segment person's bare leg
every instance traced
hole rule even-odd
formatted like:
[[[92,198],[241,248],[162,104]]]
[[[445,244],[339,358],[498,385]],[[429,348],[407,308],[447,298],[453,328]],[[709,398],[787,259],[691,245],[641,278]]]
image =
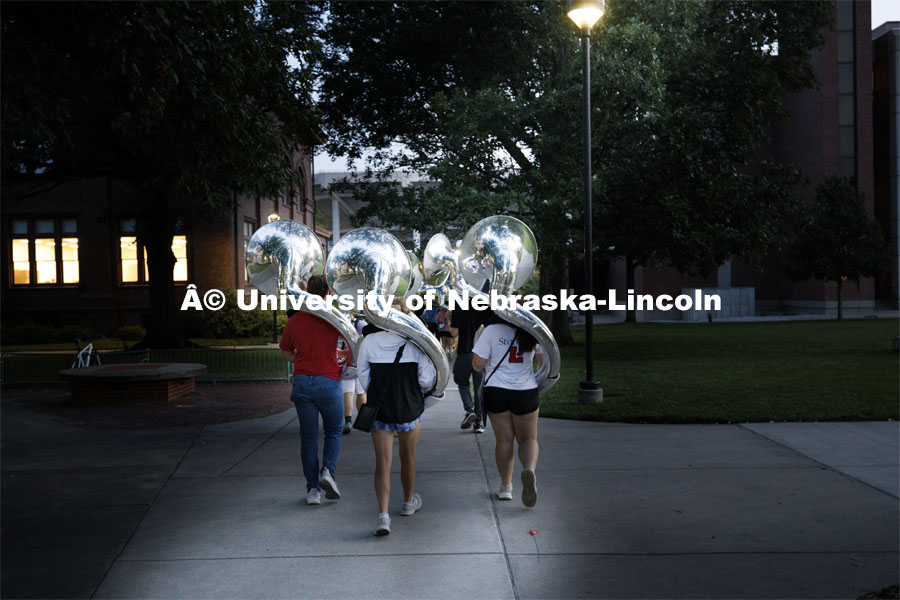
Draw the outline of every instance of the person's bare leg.
[[[421,424],[418,424],[412,431],[399,433],[399,454],[401,462],[401,479],[404,495],[404,502],[411,502],[413,498],[416,474],[415,467],[415,456],[416,446],[418,441]]]
[[[518,455],[524,469],[535,470],[538,459],[539,450],[537,436],[538,415],[539,409],[532,412],[524,415],[518,415],[512,414],[512,423],[515,433],[515,437],[518,444]]]
[[[534,470],[536,466],[538,458],[537,423],[538,419],[538,409],[525,415],[512,415],[512,421],[519,447],[519,457],[523,467],[521,477],[523,486],[522,493],[522,502],[527,507],[533,507],[537,500],[537,489],[536,478]]]
[[[354,397],[354,392],[343,392],[344,409],[344,413],[345,419],[352,416],[352,412]]]
[[[356,405],[357,411],[359,410],[362,405],[366,403],[367,398],[367,394],[365,393],[361,393],[363,394],[357,394],[356,397]]]
[[[512,414],[509,410],[502,413],[489,413],[491,426],[496,439],[495,452],[495,461],[503,486],[510,486],[514,465],[514,443],[515,435],[513,427]]]
[[[373,430],[371,433],[376,457],[376,469],[374,477],[374,483],[375,491],[380,513],[388,513],[390,490],[390,472],[392,461],[393,431],[389,431]]]

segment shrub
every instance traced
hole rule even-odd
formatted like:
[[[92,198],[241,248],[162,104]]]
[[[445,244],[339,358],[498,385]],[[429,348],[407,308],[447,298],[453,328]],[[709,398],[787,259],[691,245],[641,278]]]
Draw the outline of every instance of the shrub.
[[[22,323],[3,327],[2,332],[2,342],[6,345],[39,344],[46,343],[50,343],[58,341],[58,331],[51,325],[33,323],[29,321]]]
[[[86,327],[78,325],[62,325],[56,332],[56,339],[53,341],[62,342],[69,342],[75,339],[80,339],[85,342],[91,339],[94,335],[90,329]]]
[[[247,311],[238,308],[235,291],[225,291],[226,300],[223,308],[217,311],[206,310],[202,312],[200,329],[202,337],[221,339],[255,337],[261,336],[272,329],[272,312],[259,310]]]
[[[146,330],[140,326],[123,326],[118,328],[113,332],[112,337],[126,341],[138,341],[144,338],[146,334]]]

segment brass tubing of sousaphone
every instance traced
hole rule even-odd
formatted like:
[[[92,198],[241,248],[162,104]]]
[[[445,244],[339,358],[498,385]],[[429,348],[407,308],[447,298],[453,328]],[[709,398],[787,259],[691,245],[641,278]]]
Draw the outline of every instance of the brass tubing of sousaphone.
[[[310,228],[300,222],[288,220],[279,220],[260,227],[249,241],[245,256],[246,267],[253,285],[263,293],[277,296],[283,293],[304,299],[300,309],[324,320],[337,329],[352,349],[354,365],[357,356],[360,337],[348,316],[332,305],[326,305],[320,310],[311,310],[308,306],[308,300],[312,295],[305,290],[308,279],[313,275],[322,274],[325,263],[323,250],[318,238]]]
[[[426,407],[441,399],[449,378],[449,364],[441,346],[436,338],[416,316],[406,314],[387,305],[388,295],[403,298],[415,284],[409,255],[400,242],[394,236],[383,230],[375,228],[360,228],[345,234],[333,247],[328,257],[325,269],[329,284],[339,295],[375,292],[378,306],[373,310],[367,301],[364,306],[364,314],[368,322],[382,329],[391,331],[408,339],[421,349],[434,365],[438,375],[436,385],[426,400]]]
[[[527,282],[537,263],[538,251],[534,235],[525,223],[513,217],[503,215],[487,217],[471,227],[462,240],[457,267],[465,280],[470,294],[484,294],[480,291],[486,282],[490,281],[491,291],[503,295],[511,295]],[[499,317],[531,334],[544,349],[545,363],[537,374],[540,391],[545,391],[554,385],[559,379],[561,360],[558,344],[547,326],[535,314],[518,305],[514,310],[494,310]],[[444,257],[445,264],[449,257]]]

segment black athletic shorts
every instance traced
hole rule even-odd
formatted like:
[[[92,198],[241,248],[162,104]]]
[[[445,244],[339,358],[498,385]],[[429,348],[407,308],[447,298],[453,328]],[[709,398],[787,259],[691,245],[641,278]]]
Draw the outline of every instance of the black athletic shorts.
[[[524,415],[539,409],[539,397],[538,388],[527,390],[512,390],[496,387],[485,387],[483,391],[483,399],[484,407],[487,412],[498,413],[509,411],[516,415]]]

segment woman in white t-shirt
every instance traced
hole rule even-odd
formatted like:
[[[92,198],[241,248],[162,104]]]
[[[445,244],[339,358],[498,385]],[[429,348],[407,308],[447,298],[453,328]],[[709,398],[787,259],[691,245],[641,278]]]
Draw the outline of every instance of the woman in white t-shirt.
[[[483,396],[484,409],[489,414],[496,441],[495,459],[501,482],[497,495],[500,500],[512,500],[512,477],[514,466],[514,442],[518,442],[519,456],[523,468],[521,479],[523,484],[522,499],[524,506],[533,507],[537,499],[536,477],[534,472],[538,457],[537,427],[539,402],[537,381],[534,374],[533,361],[536,357],[539,367],[543,359],[543,353],[533,336],[524,330],[505,323],[496,321],[487,325],[473,347],[473,369],[485,372]]]

